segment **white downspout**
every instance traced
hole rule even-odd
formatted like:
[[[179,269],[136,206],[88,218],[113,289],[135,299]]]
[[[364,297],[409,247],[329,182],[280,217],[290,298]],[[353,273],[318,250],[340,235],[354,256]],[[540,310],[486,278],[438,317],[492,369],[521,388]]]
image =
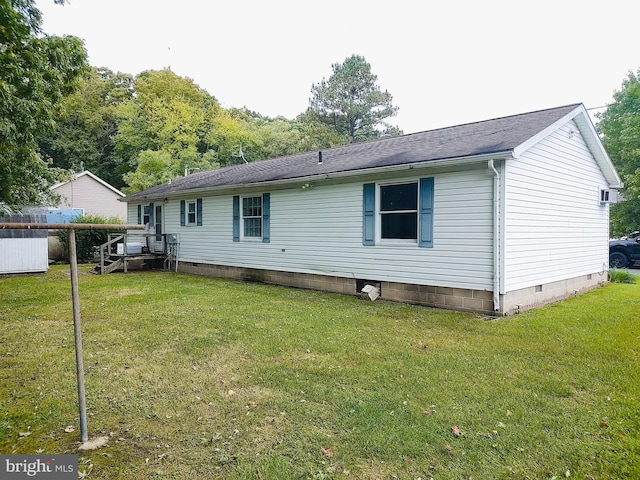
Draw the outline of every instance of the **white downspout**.
[[[501,244],[500,213],[500,175],[494,165],[494,159],[488,160],[488,168],[492,170],[494,178],[493,193],[493,215],[494,219],[493,224],[493,299],[494,311],[498,312],[500,308],[501,260],[502,253],[500,248]]]

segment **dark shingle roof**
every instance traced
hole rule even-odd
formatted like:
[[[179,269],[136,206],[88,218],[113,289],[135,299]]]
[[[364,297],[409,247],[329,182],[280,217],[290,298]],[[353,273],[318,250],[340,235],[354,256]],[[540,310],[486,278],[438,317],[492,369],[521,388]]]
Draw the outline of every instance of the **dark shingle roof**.
[[[364,170],[375,168],[504,152],[509,152],[577,108],[579,103],[566,106],[433,130],[338,147],[322,151],[322,164],[318,163],[317,151],[232,166],[193,174],[128,196],[125,200],[132,201],[194,190],[212,189],[221,187],[238,186],[280,180],[286,180],[333,173]]]

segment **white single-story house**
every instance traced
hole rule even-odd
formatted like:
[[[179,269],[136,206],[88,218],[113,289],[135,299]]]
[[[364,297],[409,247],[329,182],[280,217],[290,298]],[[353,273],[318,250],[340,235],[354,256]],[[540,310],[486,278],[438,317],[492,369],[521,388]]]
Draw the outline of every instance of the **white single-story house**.
[[[55,207],[59,209],[83,209],[85,215],[95,215],[107,218],[119,218],[124,222],[127,217],[127,207],[120,200],[124,198],[125,194],[89,171],[85,171],[75,174],[71,180],[55,184],[50,189],[61,196],[61,203]]]
[[[128,196],[128,223],[149,223],[157,235],[169,234],[178,241],[178,271],[241,279],[357,295],[366,284],[376,287],[384,299],[505,316],[595,288],[608,280],[609,190],[622,187],[620,178],[602,145],[583,104],[574,104],[533,112],[196,173]]]

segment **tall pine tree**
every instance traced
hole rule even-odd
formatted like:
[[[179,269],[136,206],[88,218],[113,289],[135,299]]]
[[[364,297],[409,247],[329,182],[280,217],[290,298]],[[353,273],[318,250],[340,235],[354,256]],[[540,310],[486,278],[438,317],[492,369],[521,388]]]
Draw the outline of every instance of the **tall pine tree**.
[[[323,79],[319,84],[312,85],[310,103],[308,113],[310,117],[330,127],[345,139],[345,143],[353,143],[402,133],[399,129],[387,124],[384,120],[397,114],[398,108],[392,105],[392,96],[388,91],[384,91],[376,84],[377,76],[371,73],[371,66],[362,56],[353,55],[345,60],[343,64],[337,63],[332,65],[333,73],[328,80]]]

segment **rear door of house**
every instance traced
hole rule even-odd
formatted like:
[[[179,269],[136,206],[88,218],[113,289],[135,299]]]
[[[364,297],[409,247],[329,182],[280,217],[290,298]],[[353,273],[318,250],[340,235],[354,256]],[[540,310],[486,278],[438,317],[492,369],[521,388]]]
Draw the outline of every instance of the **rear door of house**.
[[[159,205],[155,205],[154,217],[155,225],[155,236],[151,237],[150,244],[153,252],[164,252],[164,225],[163,210],[162,205],[158,204]]]

